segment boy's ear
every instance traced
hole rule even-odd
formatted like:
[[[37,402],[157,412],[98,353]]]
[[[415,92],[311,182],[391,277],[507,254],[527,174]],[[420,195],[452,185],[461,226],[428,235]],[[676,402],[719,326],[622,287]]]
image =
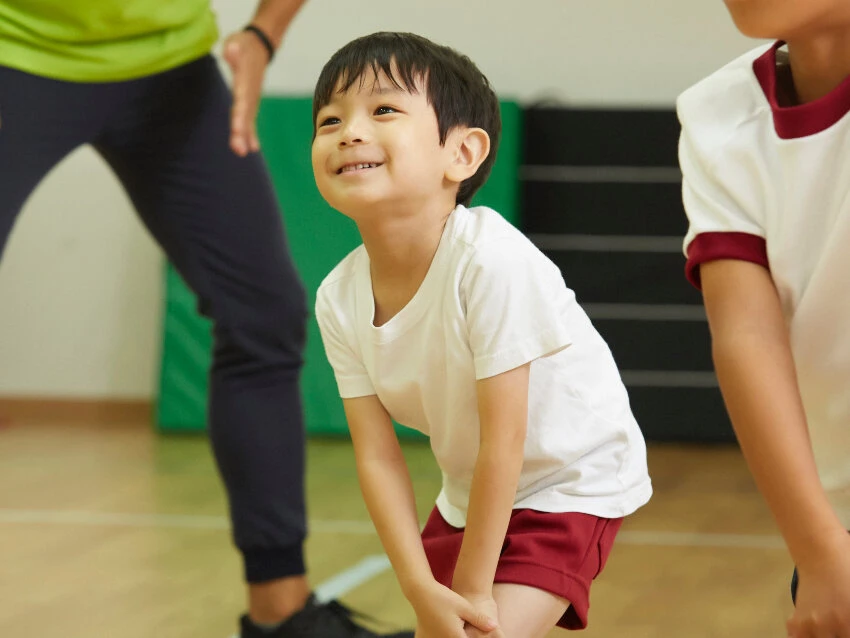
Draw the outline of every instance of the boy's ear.
[[[453,137],[451,146],[454,150],[453,160],[446,170],[446,179],[459,184],[474,175],[483,161],[487,158],[490,148],[490,141],[488,133],[480,128],[458,128],[449,135]]]

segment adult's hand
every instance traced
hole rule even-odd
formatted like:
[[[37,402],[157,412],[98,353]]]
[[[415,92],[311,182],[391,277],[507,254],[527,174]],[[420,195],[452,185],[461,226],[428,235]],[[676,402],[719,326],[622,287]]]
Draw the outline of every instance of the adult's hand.
[[[230,144],[232,151],[242,158],[249,153],[259,151],[260,145],[256,130],[256,121],[265,70],[269,60],[269,52],[255,34],[247,31],[232,33],[225,41],[223,55],[232,72],[232,82],[233,104],[231,114],[231,127]]]

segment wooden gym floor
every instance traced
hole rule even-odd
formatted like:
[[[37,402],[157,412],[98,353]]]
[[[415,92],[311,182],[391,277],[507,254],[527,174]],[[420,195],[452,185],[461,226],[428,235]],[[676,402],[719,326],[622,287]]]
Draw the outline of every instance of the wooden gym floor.
[[[156,436],[142,419],[105,424],[28,418],[0,422],[0,636],[20,638],[228,638],[234,633],[236,617],[244,608],[240,563],[230,543],[223,494],[205,438],[198,436]],[[784,619],[791,609],[786,586],[792,565],[736,447],[654,446],[648,452],[656,494],[649,504],[626,522],[605,572],[595,583],[587,638],[773,638],[784,634]],[[307,484],[311,534],[306,550],[312,582],[324,591],[346,591],[341,600],[395,628],[413,623],[413,616],[382,558],[381,550],[359,495],[350,445],[344,441],[314,440],[309,443]],[[425,444],[405,444],[423,522],[439,489],[439,478]],[[558,629],[551,636],[567,636]]]

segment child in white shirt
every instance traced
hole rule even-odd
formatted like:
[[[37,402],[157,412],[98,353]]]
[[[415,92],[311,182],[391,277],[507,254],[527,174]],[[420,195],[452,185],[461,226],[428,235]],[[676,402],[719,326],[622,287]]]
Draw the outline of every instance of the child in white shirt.
[[[850,524],[850,250],[850,23],[850,2],[831,0],[725,0],[734,20],[743,34],[777,41],[746,53],[685,92],[677,101],[682,130],[680,157],[684,181],[684,203],[691,227],[685,240],[688,279],[702,289],[712,336],[715,366],[728,411],[750,469],[775,518],[800,574],[796,609],[787,626],[789,638],[831,638],[850,635],[850,538],[844,528]]]
[[[590,583],[605,563],[622,518],[647,502],[651,493],[644,443],[611,353],[578,304],[553,263],[492,209],[467,207],[493,165],[500,128],[499,103],[486,78],[467,57],[413,34],[379,33],[353,41],[334,55],[320,75],[314,98],[313,168],[319,191],[332,206],[355,221],[364,241],[323,280],[315,307],[328,357],[334,369],[354,444],[361,487],[372,518],[403,589],[417,614],[419,638],[448,638],[470,636],[542,637],[555,625],[573,629],[586,627]],[[391,419],[427,434],[443,477],[443,488],[421,538],[409,477]]]

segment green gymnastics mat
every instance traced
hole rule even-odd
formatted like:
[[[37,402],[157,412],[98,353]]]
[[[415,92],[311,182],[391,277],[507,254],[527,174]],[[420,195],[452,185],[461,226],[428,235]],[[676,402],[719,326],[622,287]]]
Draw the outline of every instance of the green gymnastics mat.
[[[308,293],[308,307],[312,310],[319,283],[341,259],[360,242],[354,223],[329,207],[322,199],[314,183],[310,155],[312,124],[311,99],[305,98],[265,97],[262,102],[258,123],[262,146],[283,212],[289,246]],[[212,343],[210,322],[197,313],[196,299],[170,264],[165,271],[165,306],[162,340],[162,354],[156,411],[156,426],[162,432],[190,432],[205,430],[209,367]],[[346,435],[347,429],[332,370],[325,357],[316,321],[311,315],[301,386],[308,435]],[[502,101],[503,132],[497,159],[488,182],[476,196],[474,204],[491,206],[516,225],[519,221],[518,169],[521,151],[522,110],[516,102]]]

